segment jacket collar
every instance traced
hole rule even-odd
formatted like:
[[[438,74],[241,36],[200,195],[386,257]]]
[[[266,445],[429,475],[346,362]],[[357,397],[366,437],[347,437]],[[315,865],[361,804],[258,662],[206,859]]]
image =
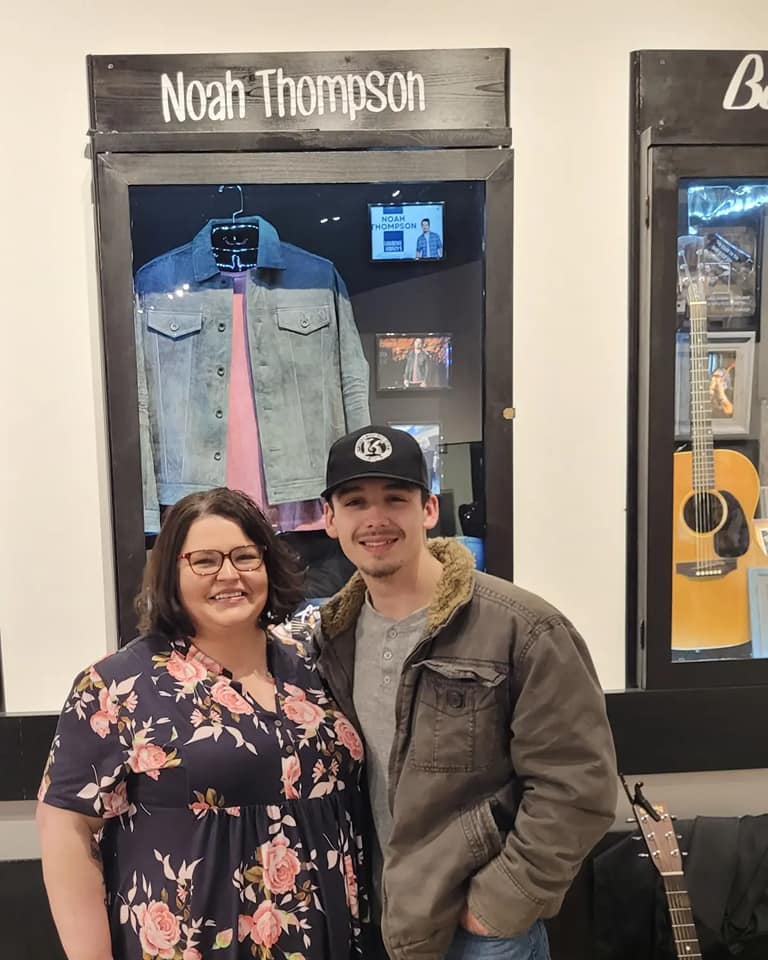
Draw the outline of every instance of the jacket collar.
[[[470,600],[474,586],[474,565],[472,556],[469,551],[454,540],[447,538],[436,538],[428,541],[429,552],[443,565],[443,571],[428,611],[427,635],[430,635],[447,623],[458,609]],[[365,600],[366,584],[358,571],[352,577],[345,587],[323,605],[320,611],[323,635],[329,641],[348,630],[355,624]]]
[[[213,254],[211,244],[211,231],[214,226],[231,224],[231,219],[215,219],[210,221],[197,233],[192,242],[192,258],[194,278],[196,282],[202,282],[219,273]],[[259,241],[257,259],[257,269],[284,269],[285,265],[283,259],[279,235],[272,224],[260,217],[243,217],[237,222],[257,224],[259,228]]]

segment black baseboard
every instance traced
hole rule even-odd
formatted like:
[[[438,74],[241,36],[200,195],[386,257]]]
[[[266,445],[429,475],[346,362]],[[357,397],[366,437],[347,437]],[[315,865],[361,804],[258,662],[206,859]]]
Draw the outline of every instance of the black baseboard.
[[[4,960],[66,960],[54,926],[43,884],[40,860],[0,861],[0,916],[3,920],[0,936],[0,957]],[[588,860],[582,868],[567,897],[560,915],[547,923],[553,960],[592,960],[591,917],[591,865]]]
[[[66,960],[53,923],[43,885],[41,864],[39,860],[0,861],[0,916],[3,920],[0,935],[0,957],[9,960]]]

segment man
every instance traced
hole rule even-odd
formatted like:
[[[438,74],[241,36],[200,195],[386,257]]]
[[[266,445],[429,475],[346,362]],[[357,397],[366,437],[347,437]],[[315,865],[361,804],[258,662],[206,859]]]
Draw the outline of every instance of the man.
[[[369,426],[339,439],[329,451],[325,492],[325,527],[359,571],[322,609],[317,641],[318,665],[339,705],[364,736],[373,819],[383,862],[383,876],[375,873],[373,882],[380,899],[383,941],[392,960],[546,960],[549,956],[542,918],[554,916],[584,856],[612,824],[616,799],[615,757],[602,694],[584,642],[563,615],[542,600],[505,581],[474,571],[471,557],[456,541],[425,537],[438,521],[438,502],[428,489],[426,467],[418,442],[409,434],[389,427]]]
[[[406,357],[404,373],[404,387],[409,388],[424,388],[428,386],[431,362],[431,358],[426,350],[424,350],[422,338],[416,338]]]
[[[422,234],[417,238],[416,253],[416,259],[439,259],[442,255],[442,241],[440,235],[431,231],[430,220],[425,217],[421,222]]]

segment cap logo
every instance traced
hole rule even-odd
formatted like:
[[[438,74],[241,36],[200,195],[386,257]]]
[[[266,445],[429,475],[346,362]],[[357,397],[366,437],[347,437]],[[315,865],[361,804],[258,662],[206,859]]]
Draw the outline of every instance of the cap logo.
[[[355,448],[355,457],[366,462],[373,463],[387,459],[392,453],[392,446],[389,440],[384,436],[378,433],[368,433],[361,436],[357,441]]]

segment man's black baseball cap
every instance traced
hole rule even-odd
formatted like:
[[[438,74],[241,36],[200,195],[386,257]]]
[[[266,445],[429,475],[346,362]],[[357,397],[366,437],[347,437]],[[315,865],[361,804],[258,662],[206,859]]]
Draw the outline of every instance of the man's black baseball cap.
[[[386,426],[370,425],[346,435],[337,440],[329,451],[326,474],[326,488],[321,495],[328,501],[333,491],[342,484],[355,480],[374,478],[395,480],[418,485],[429,493],[427,466],[419,442],[406,431]]]

